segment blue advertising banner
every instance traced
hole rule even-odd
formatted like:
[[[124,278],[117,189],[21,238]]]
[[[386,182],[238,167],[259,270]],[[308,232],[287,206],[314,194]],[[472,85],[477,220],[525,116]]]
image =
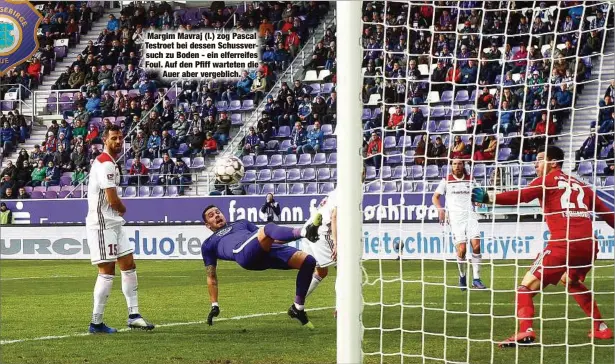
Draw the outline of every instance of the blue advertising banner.
[[[245,219],[255,222],[265,222],[265,215],[260,213],[260,209],[265,201],[265,196],[219,196],[213,197],[198,197],[166,198],[133,198],[123,199],[128,211],[124,217],[128,223],[200,223],[202,210],[209,204],[215,204],[223,211],[229,221]],[[412,221],[437,220],[437,211],[431,202],[431,194],[415,193],[417,194],[375,194],[365,195],[363,203],[364,217],[365,222],[392,221]],[[58,200],[6,200],[7,207],[12,211],[16,224],[84,224],[87,211],[87,199],[62,199]],[[324,196],[317,195],[303,196],[277,196],[276,200],[281,206],[281,222],[294,223],[303,223],[317,207]]]
[[[0,77],[9,69],[26,61],[35,54],[39,47],[37,32],[38,27],[42,19],[42,15],[38,12],[30,2],[21,0],[4,0],[0,9]]]

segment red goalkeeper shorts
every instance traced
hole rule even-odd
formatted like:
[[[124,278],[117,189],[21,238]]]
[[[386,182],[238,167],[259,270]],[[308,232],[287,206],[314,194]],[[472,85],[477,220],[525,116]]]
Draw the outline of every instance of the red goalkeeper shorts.
[[[591,239],[586,242],[579,242],[570,245],[570,248],[549,245],[539,254],[531,266],[530,271],[535,277],[542,280],[542,287],[549,285],[556,285],[561,279],[565,272],[571,280],[583,282],[587,274],[591,269],[598,252],[598,246],[596,242]]]

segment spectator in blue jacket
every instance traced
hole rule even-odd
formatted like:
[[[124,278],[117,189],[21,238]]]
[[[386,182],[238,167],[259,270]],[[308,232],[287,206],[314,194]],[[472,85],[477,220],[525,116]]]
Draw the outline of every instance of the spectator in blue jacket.
[[[120,23],[118,19],[117,20],[113,14],[110,14],[109,16],[109,20],[108,20],[106,29],[110,31],[111,32],[113,32],[119,29],[120,29]]]
[[[287,154],[293,153],[297,153],[297,154],[301,152],[302,148],[307,142],[307,133],[300,121],[297,121],[293,130],[291,134],[291,146],[287,150]]]
[[[86,103],[85,109],[93,116],[99,116],[100,114],[100,105],[101,101],[100,96],[96,93],[92,93],[91,96]]]
[[[473,84],[476,82],[478,73],[478,68],[475,63],[474,60],[468,60],[466,65],[461,69],[461,83],[464,84]]]
[[[42,185],[46,187],[59,185],[60,175],[61,171],[59,167],[55,166],[54,162],[50,160],[47,165],[46,174],[44,181],[43,180]]]
[[[155,158],[160,156],[160,152],[161,138],[159,134],[157,129],[153,129],[152,131],[152,135],[149,136],[147,144],[147,149],[144,153],[144,155],[148,158]]]
[[[507,133],[515,131],[515,126],[513,122],[514,111],[510,110],[509,106],[507,101],[502,101],[502,109],[500,113],[499,131],[498,128],[498,124],[494,125],[493,128],[494,133],[502,133],[507,134]]]
[[[255,153],[255,155],[258,155],[260,151],[260,139],[258,135],[257,135],[254,127],[250,127],[249,129],[249,133],[246,137],[244,142],[243,151],[243,155],[248,155],[251,153]]]
[[[240,98],[246,95],[250,92],[253,80],[249,78],[248,73],[247,71],[242,71],[242,76],[236,85],[237,89],[237,92]]]
[[[302,152],[305,153],[315,154],[321,151],[323,147],[324,141],[324,134],[321,128],[320,122],[316,121],[314,123],[313,129],[307,133],[307,143],[302,148]]]
[[[14,133],[8,122],[5,122],[0,132],[0,144],[3,148],[3,157],[6,157],[12,151],[13,147]]]
[[[561,86],[561,90],[560,91],[556,93],[556,98],[558,106],[558,108],[562,108],[569,107],[572,105],[572,94],[567,88],[567,84],[562,82]]]
[[[72,140],[72,129],[71,125],[68,124],[66,120],[61,120],[61,124],[59,128],[58,129],[58,134],[64,134],[65,138],[69,141]]]
[[[299,105],[297,112],[298,121],[309,124],[311,121],[312,106],[311,105],[311,99],[310,97],[306,95],[303,99],[303,100]]]

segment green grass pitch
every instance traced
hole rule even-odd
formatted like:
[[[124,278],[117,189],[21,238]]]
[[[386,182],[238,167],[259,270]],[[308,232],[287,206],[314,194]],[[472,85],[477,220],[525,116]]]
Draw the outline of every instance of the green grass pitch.
[[[124,332],[108,336],[84,335],[90,320],[95,269],[86,261],[3,261],[1,267],[1,363],[45,363],[263,363],[334,363],[336,358],[335,320],[333,316],[335,270],[307,300],[308,307],[318,309],[309,313],[316,330],[306,330],[284,314],[294,297],[295,272],[283,271],[248,272],[231,263],[222,262],[219,267],[221,316],[212,328],[204,324],[209,308],[203,264],[198,261],[138,261],[140,308],[145,317],[161,326],[152,332]],[[535,324],[541,342],[549,346],[502,350],[488,340],[502,340],[514,332],[514,289],[516,285],[514,261],[496,261],[494,266],[483,267],[483,281],[494,290],[461,292],[456,286],[456,264],[438,261],[389,261],[383,262],[371,261],[364,264],[370,284],[364,287],[365,307],[363,317],[365,327],[381,327],[386,330],[365,330],[363,351],[385,353],[365,356],[365,363],[402,363],[399,351],[405,353],[403,363],[443,363],[429,358],[445,358],[447,362],[527,364],[549,363],[614,363],[613,339],[592,347],[586,335],[590,325],[572,298],[567,303],[561,287],[549,288],[542,309],[536,304],[537,313],[545,319]],[[126,307],[118,276],[106,309],[105,323],[117,328],[125,327]],[[592,278],[596,292],[613,292],[613,267],[597,266]],[[597,296],[600,306],[609,326],[613,327],[614,297],[612,293]],[[369,302],[382,302],[387,305],[370,306]],[[47,336],[55,337],[47,340],[30,340]],[[518,274],[522,275],[526,268],[521,267]],[[569,347],[555,345],[568,342]]]

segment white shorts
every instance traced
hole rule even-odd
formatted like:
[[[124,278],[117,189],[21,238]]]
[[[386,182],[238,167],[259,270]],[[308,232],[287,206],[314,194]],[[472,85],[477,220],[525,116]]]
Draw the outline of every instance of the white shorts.
[[[453,220],[450,220],[450,227],[453,237],[455,246],[461,243],[466,243],[470,240],[476,238],[480,238],[480,231],[477,218],[471,218],[461,219],[457,221]]]
[[[300,242],[299,247],[300,250],[309,254],[313,256],[317,263],[317,267],[323,268],[329,266],[336,265],[336,261],[332,260],[332,250],[333,242],[327,241],[324,237],[320,236],[318,241],[314,243],[306,239],[302,239]]]
[[[126,236],[122,224],[105,229],[99,228],[86,228],[87,240],[89,248],[92,265],[96,265],[100,263],[112,262],[116,262],[118,258],[130,254],[134,252],[134,243],[129,241]]]

